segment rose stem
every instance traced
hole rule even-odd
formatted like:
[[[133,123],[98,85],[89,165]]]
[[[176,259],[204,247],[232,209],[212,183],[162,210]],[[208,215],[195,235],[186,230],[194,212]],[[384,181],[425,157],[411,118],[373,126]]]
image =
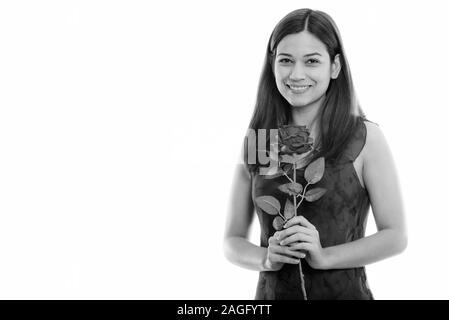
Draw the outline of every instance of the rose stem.
[[[288,221],[287,220],[282,214],[279,210],[278,213],[284,221]]]
[[[289,180],[289,181],[293,183],[294,182],[284,171],[284,174],[282,175],[286,176]]]
[[[309,183],[306,183],[308,184],[304,187],[302,195],[300,193],[299,196],[301,196],[301,200],[297,206],[298,207],[300,206],[305,197],[305,193],[307,188],[309,185]]]
[[[307,296],[305,288],[305,284],[304,277],[302,269],[301,259],[299,259],[299,265],[300,279],[302,291],[303,295],[305,300],[307,300]],[[295,184],[296,182],[296,163],[294,163],[293,166],[293,178]],[[293,195],[294,206],[295,210],[295,216],[297,216],[296,196],[297,195]]]

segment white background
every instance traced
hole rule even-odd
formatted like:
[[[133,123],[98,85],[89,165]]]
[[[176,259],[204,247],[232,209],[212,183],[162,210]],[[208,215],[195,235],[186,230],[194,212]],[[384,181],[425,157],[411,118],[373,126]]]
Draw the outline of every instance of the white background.
[[[333,17],[341,31],[359,99],[369,119],[380,125],[393,151],[402,185],[409,231],[409,246],[402,255],[367,266],[368,280],[376,299],[449,299],[449,262],[446,251],[449,217],[447,206],[447,108],[448,45],[446,39],[449,23],[443,1],[163,1],[1,1],[0,6],[0,299],[253,299],[258,273],[232,265],[223,256],[222,239],[233,171],[254,106],[258,81],[269,36],[278,21],[299,5],[325,11]],[[258,245],[258,224],[255,219],[251,239]],[[367,235],[376,231],[370,216]]]

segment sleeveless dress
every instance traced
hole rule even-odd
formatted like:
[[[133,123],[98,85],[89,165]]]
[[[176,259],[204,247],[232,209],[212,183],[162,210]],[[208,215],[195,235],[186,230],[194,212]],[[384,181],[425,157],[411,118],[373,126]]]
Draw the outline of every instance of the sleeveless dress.
[[[354,167],[353,163],[363,148],[366,140],[366,128],[362,118],[358,118],[355,133],[349,142],[340,160],[332,163],[325,161],[325,170],[322,179],[312,186],[326,188],[327,192],[318,200],[314,202],[303,201],[298,210],[298,215],[302,215],[314,225],[319,232],[321,244],[323,248],[353,241],[364,237],[367,218],[370,205],[369,197],[366,189],[362,187]],[[364,267],[345,269],[318,270],[310,267],[305,259],[301,259],[307,296],[308,300],[370,300],[374,299],[367,283],[367,279]],[[255,299],[260,300],[304,299],[301,288],[299,265],[285,263],[279,271],[263,271],[259,273]],[[277,231],[272,227],[273,216],[266,213],[256,205],[255,198],[265,195],[272,195],[280,201],[282,210],[287,197],[292,198],[279,190],[278,186],[289,182],[285,176],[272,179],[266,179],[258,174],[257,170],[252,174],[252,197],[260,225],[261,232],[260,243],[261,247],[268,247],[268,239]],[[303,177],[305,168],[297,170],[297,181],[304,186],[306,184]]]

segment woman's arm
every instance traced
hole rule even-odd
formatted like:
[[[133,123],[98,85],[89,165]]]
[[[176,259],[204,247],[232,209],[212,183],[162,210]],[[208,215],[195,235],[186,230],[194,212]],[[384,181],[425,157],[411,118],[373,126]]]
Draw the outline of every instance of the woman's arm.
[[[360,267],[386,258],[402,252],[407,247],[407,236],[405,219],[399,183],[392,155],[385,138],[378,126],[367,122],[367,136],[365,146],[360,155],[363,160],[363,181],[369,195],[372,209],[378,232],[372,235],[344,244],[322,248],[319,239],[319,234],[315,227],[302,216],[295,217],[285,224],[285,230],[276,233],[281,245],[287,245],[296,250],[304,250],[308,251],[307,261],[315,269],[338,269]]]
[[[249,231],[254,215],[254,207],[252,199],[252,185],[251,176],[244,163],[237,165],[235,171],[225,230],[223,246],[226,258],[233,263],[242,267],[258,271],[275,271],[280,269],[285,263],[294,264],[298,264],[300,258],[306,257],[304,253],[295,251],[285,246],[281,246],[278,241],[271,236],[268,240],[268,248],[255,245],[248,240]],[[242,155],[241,159],[246,158]],[[243,154],[245,154],[242,148]]]
[[[365,122],[367,130],[366,144],[361,155],[363,160],[363,181],[369,195],[372,209],[378,232],[367,237],[345,244],[324,248],[328,268],[350,268],[363,266],[400,253],[405,250],[407,243],[407,235],[405,218],[400,187],[393,157],[383,134],[378,126],[369,122]]]
[[[260,271],[266,271],[265,260],[267,254],[267,249],[253,244],[248,240],[249,229],[254,215],[254,208],[251,196],[252,189],[251,182],[251,178],[244,164],[238,164],[236,168],[233,182],[230,202],[228,206],[228,212],[224,238],[224,252],[227,259],[237,265],[250,269]]]

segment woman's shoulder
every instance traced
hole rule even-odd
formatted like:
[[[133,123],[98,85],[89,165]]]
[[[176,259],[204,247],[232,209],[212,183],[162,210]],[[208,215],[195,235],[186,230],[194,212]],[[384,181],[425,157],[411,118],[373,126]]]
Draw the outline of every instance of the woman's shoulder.
[[[378,124],[361,116],[356,119],[356,125],[353,133],[347,145],[343,154],[343,159],[347,161],[353,162],[357,160],[361,160],[366,153],[367,155],[368,149],[373,149],[372,145],[377,145],[382,138],[382,133],[380,128]]]
[[[362,152],[365,147],[367,135],[368,128],[367,127],[371,125],[372,122],[361,116],[355,118],[355,125],[353,129],[352,133],[348,140],[346,144],[340,161],[343,161],[343,163],[350,162],[354,162],[358,158],[359,158]]]
[[[370,137],[374,136],[374,137],[380,134],[381,134],[381,130],[379,124],[365,118],[361,118],[361,120],[363,123],[365,127],[367,139],[369,135]]]
[[[367,147],[378,144],[380,142],[385,138],[381,128],[378,123],[365,119],[363,119],[363,122],[365,126],[366,135],[366,139],[365,137]]]
[[[363,122],[365,129],[366,133],[365,144],[361,154],[365,163],[371,159],[374,159],[388,151],[388,144],[385,136],[380,126],[376,123],[370,120],[364,119]]]

